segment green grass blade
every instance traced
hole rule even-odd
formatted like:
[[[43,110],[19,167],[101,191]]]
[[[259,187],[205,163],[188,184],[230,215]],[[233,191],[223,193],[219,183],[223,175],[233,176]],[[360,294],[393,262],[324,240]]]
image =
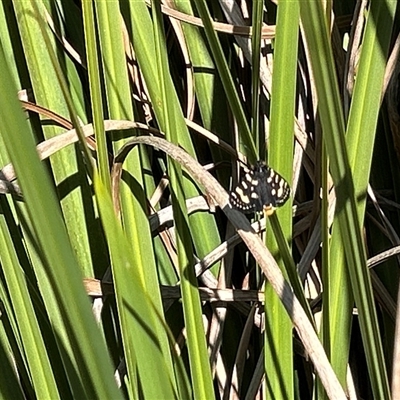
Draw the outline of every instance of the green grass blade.
[[[228,102],[221,81],[211,54],[208,47],[203,33],[203,29],[190,24],[183,23],[182,28],[189,54],[190,59],[190,63],[193,67],[194,85],[194,89],[198,106],[202,121],[202,126],[216,134],[222,139],[229,143],[232,139],[232,135],[227,128],[231,123]],[[212,153],[214,163],[226,160],[225,153],[218,147],[213,145],[210,149]],[[176,8],[189,15],[193,15],[193,10],[190,2],[182,2],[176,2]],[[220,181],[228,184],[231,174],[219,168],[217,172]]]
[[[45,23],[44,8],[41,2],[18,2],[13,3],[17,20],[25,57],[35,98],[38,104],[45,106],[63,116],[69,116],[69,111],[63,96],[57,73],[52,63],[52,55],[56,50],[56,44],[53,36]],[[75,252],[82,269],[87,276],[92,275],[93,271],[86,223],[83,217],[85,215],[84,206],[89,208],[91,204],[84,204],[82,192],[88,189],[88,183],[85,171],[81,168],[82,158],[80,152],[73,147],[69,146],[56,154],[51,158],[52,172],[59,189],[60,202],[70,238]],[[47,125],[39,132],[35,132],[38,138],[43,134],[47,139],[60,133],[61,129],[53,125]],[[43,36],[43,33],[51,34],[51,44],[47,37]],[[43,41],[45,45],[37,46],[39,41]],[[66,65],[71,63],[70,59],[65,61]]]
[[[8,93],[10,96],[0,96],[0,131],[17,174],[20,186],[23,192],[34,236],[43,258],[46,273],[50,281],[63,318],[64,332],[58,332],[59,345],[64,348],[72,347],[74,351],[73,356],[79,369],[75,372],[85,384],[88,397],[95,396],[102,398],[120,398],[120,394],[115,384],[111,365],[104,342],[94,320],[88,299],[83,287],[81,273],[71,246],[58,204],[48,176],[37,155],[34,140],[17,100],[13,95],[16,91],[3,55],[0,58],[0,68],[2,72],[0,82],[1,93]],[[78,378],[70,376],[72,380]],[[68,335],[63,334],[68,331]]]
[[[86,43],[88,72],[90,88],[90,96],[93,113],[93,123],[96,141],[96,146],[98,161],[98,167],[100,175],[107,188],[111,191],[111,186],[109,170],[108,153],[103,117],[104,117],[101,89],[101,83],[99,71],[99,64],[100,64],[95,28],[95,20],[92,0],[84,0],[82,3],[82,9]]]
[[[254,162],[258,157],[255,144],[250,132],[244,111],[240,102],[233,80],[223,53],[221,45],[211,23],[211,17],[207,6],[205,0],[195,0],[196,7],[203,22],[205,31],[214,61],[217,67],[219,75],[225,90],[227,98],[238,125],[239,138],[244,142],[240,144],[243,146],[242,152],[248,155],[251,162]]]
[[[131,396],[143,396],[147,398],[167,398],[172,399],[177,397],[173,373],[169,364],[170,360],[169,348],[165,347],[159,334],[161,319],[161,314],[157,311],[159,306],[152,300],[154,294],[148,291],[147,285],[141,272],[137,267],[135,260],[137,259],[130,243],[115,215],[110,195],[98,176],[95,176],[95,183],[96,196],[111,255],[116,297],[123,337],[125,354],[127,358],[126,363],[132,363],[129,359],[135,360],[137,364],[137,370],[129,370],[129,379],[138,382],[130,383],[131,390],[135,390],[136,394],[132,392]],[[127,328],[134,329],[128,333]],[[139,384],[138,388],[134,387]]]
[[[260,140],[259,123],[260,117],[259,113],[260,109],[259,105],[260,93],[260,67],[261,31],[263,23],[263,9],[264,3],[262,0],[254,1],[255,5],[252,14],[252,35],[251,39],[252,49],[252,71],[253,69],[252,78],[252,115],[251,130],[256,146],[256,154],[260,156]]]
[[[206,343],[202,320],[202,312],[200,298],[197,286],[197,281],[192,264],[193,254],[189,224],[182,183],[183,177],[180,165],[168,158],[168,171],[171,189],[171,200],[174,216],[176,240],[181,282],[182,298],[185,324],[187,331],[187,343],[194,398],[203,399],[214,399],[214,393]],[[168,102],[167,82],[169,78],[169,72],[168,61],[163,33],[162,15],[158,4],[153,1],[152,5],[157,61],[158,72],[164,115],[166,122],[166,139],[174,143],[179,144],[179,137],[176,133],[173,104]]]
[[[297,66],[297,51],[299,24],[299,5],[290,1],[279,1],[276,28],[276,37],[274,47],[274,70],[272,79],[270,133],[268,152],[268,163],[284,177],[288,182],[292,182],[293,139]],[[292,324],[281,302],[271,286],[266,285],[265,293],[266,325],[265,360],[266,378],[268,382],[266,388],[268,397],[281,398],[294,398],[294,379],[292,337]],[[292,230],[292,198],[287,203],[268,224],[266,228],[273,229],[275,233],[279,233],[281,224],[283,232],[283,237],[267,235],[267,246],[273,254],[279,255],[278,265],[285,271],[284,265],[293,266],[293,261],[286,260],[284,249],[291,240]],[[298,277],[293,275],[296,270],[292,268],[283,274],[291,277],[290,282],[297,288],[296,294],[301,300],[304,296]]]
[[[19,263],[7,226],[4,216],[1,216],[0,225],[0,246],[2,250],[0,254],[0,259],[7,286],[11,289],[9,292],[13,310],[15,314],[21,339],[22,344],[29,368],[30,374],[35,392],[38,397],[55,399],[60,398],[55,380],[48,356],[45,344],[42,337],[28,290],[25,277]]]
[[[163,104],[160,93],[159,78],[156,71],[154,59],[155,49],[153,26],[147,7],[144,1],[129,1],[129,12],[127,11],[128,20],[127,25],[131,27],[132,40],[136,56],[147,87],[156,119],[161,131],[165,131],[166,123],[163,113]],[[220,239],[214,217],[212,215],[197,213],[188,217],[197,255],[200,259],[217,247]],[[171,76],[166,81],[168,95],[168,102],[171,106],[171,110],[175,123],[175,129],[179,134],[179,143],[188,153],[195,157],[195,150],[186,125],[179,100]],[[196,197],[199,193],[198,189],[189,179],[183,179],[185,198]]]
[[[329,37],[324,15],[321,6],[314,2],[302,2],[301,7],[301,12],[305,33],[310,51],[312,67],[315,79],[319,103],[321,120],[324,130],[326,144],[331,163],[332,176],[336,185],[337,205],[337,219],[344,248],[356,303],[360,310],[360,321],[366,353],[372,387],[376,398],[389,398],[389,391],[379,333],[370,280],[367,268],[355,200],[355,186],[345,142],[343,113],[340,104],[340,99],[336,80],[332,53],[330,51]],[[380,5],[372,8],[374,12],[379,10]],[[379,18],[379,14],[370,14],[374,18]],[[321,64],[321,59],[326,60]]]
[[[140,318],[147,319],[146,315],[142,313],[143,309],[135,311],[138,315],[133,315],[131,310],[136,310],[136,303],[128,302],[124,299],[132,299],[129,286],[125,284],[126,277],[122,271],[117,270],[118,266],[113,266],[113,273],[119,301],[119,311],[124,349],[128,370],[130,390],[132,395],[142,390],[145,398],[159,398],[164,388],[171,396],[175,385],[171,380],[173,373],[173,366],[169,347],[168,338],[163,325],[159,319],[154,319],[152,329],[159,342],[161,353],[152,353],[152,357],[146,356],[146,350],[151,353],[151,345],[141,324]],[[121,181],[120,199],[122,219],[125,233],[132,247],[136,268],[140,276],[140,280],[148,293],[152,293],[158,310],[162,313],[162,303],[150,229],[146,213],[147,207],[143,184],[142,167],[140,150],[136,147],[124,164],[124,175]],[[104,73],[104,83],[106,88],[108,112],[112,119],[135,120],[131,98],[131,94],[121,24],[122,23],[119,4],[115,2],[97,2],[96,6]],[[158,378],[158,385],[154,385],[153,379],[147,379],[158,366],[163,365],[165,370]],[[115,134],[113,143],[114,153],[118,151],[126,140]],[[136,343],[132,337],[132,332],[138,332],[140,339]],[[115,249],[109,248],[112,255]],[[166,357],[160,362],[160,356]],[[141,349],[136,348],[140,342]]]
[[[27,398],[22,391],[21,387],[19,386],[19,382],[13,369],[14,365],[13,362],[16,360],[11,360],[10,356],[5,349],[5,343],[3,340],[4,336],[2,331],[0,334],[0,362],[2,366],[2,374],[0,374],[1,398],[4,399],[8,399],[23,400]]]

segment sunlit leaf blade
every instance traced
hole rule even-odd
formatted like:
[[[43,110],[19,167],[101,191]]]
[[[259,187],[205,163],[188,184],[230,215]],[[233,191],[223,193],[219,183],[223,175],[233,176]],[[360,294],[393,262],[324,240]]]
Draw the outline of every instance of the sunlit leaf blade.
[[[20,267],[16,253],[3,215],[0,221],[0,241],[2,250],[0,254],[0,259],[5,279],[6,286],[14,288],[10,293],[10,299],[12,302],[12,310],[15,314],[16,321],[18,325],[18,330],[25,353],[31,376],[35,393],[44,398],[59,398],[57,387],[47,353],[46,349],[35,314],[27,286],[23,271]]]
[[[387,398],[389,394],[388,384],[383,360],[383,356],[370,280],[366,264],[365,256],[357,213],[355,183],[345,142],[343,114],[340,105],[340,98],[335,77],[333,58],[330,51],[328,32],[321,6],[313,2],[303,2],[301,6],[301,13],[304,26],[304,30],[310,49],[310,54],[315,78],[320,110],[320,115],[325,134],[327,150],[330,158],[332,175],[336,184],[337,206],[337,219],[339,226],[341,239],[344,249],[356,304],[360,310],[359,316],[371,381],[376,398]],[[380,5],[371,9],[371,18],[379,18]],[[329,60],[323,64],[320,59]]]
[[[150,98],[158,124],[161,130],[165,132],[166,122],[164,118],[163,104],[160,93],[159,78],[156,72],[154,34],[152,30],[153,24],[144,0],[129,2],[129,25],[132,30],[132,39],[138,62],[144,77]],[[217,246],[219,242],[219,236],[215,220],[212,215],[195,213],[189,217],[189,221],[190,225],[196,252],[198,257],[202,258]],[[179,137],[179,142],[183,148],[196,158],[196,152],[183,116],[182,109],[171,76],[166,81],[168,96],[168,100],[175,123],[175,129]],[[190,198],[198,195],[200,190],[189,180],[185,178],[182,182],[186,198]]]
[[[161,315],[152,299],[153,293],[148,292],[143,277],[135,264],[135,255],[115,215],[110,196],[97,175],[95,179],[96,196],[112,259],[112,265],[118,309],[122,328],[125,356],[135,362],[136,369],[130,371],[131,375],[129,379],[133,381],[130,385],[131,389],[136,391],[131,396],[138,396],[142,394],[147,398],[177,398],[173,372],[169,366],[170,360],[169,348],[164,346],[157,333],[160,329]]]
[[[233,114],[235,116],[238,126],[240,132],[239,137],[242,141],[241,145],[241,149],[244,154],[248,154],[250,161],[254,162],[257,158],[256,147],[252,138],[248,124],[241,104],[231,75],[223,53],[221,45],[215,32],[211,24],[211,17],[206,2],[203,0],[195,0],[195,5],[203,21],[206,36],[216,65]]]
[[[187,332],[187,343],[194,398],[213,399],[214,395],[205,336],[202,321],[202,311],[195,273],[192,265],[193,255],[193,249],[190,237],[189,223],[185,201],[184,192],[182,183],[183,177],[181,166],[172,159],[168,159],[168,171],[171,188],[171,196],[174,218],[177,247],[178,261],[180,272],[183,308],[185,324]],[[179,144],[179,137],[176,132],[174,104],[168,103],[168,96],[167,83],[170,79],[169,74],[168,62],[163,32],[162,17],[159,6],[153,1],[153,12],[156,52],[158,61],[157,65],[164,117],[167,122],[165,128],[166,138],[173,143]]]
[[[299,5],[290,1],[280,1],[278,7],[274,59],[274,70],[272,79],[270,131],[268,153],[268,163],[291,183],[292,178],[293,141],[297,64],[297,49],[299,30]],[[279,299],[268,283],[265,290],[266,326],[265,361],[266,379],[270,382],[266,386],[266,396],[271,397],[293,398],[294,393],[293,355],[292,342],[292,324]],[[274,224],[268,224],[267,246],[278,258],[280,267],[285,271],[284,263],[287,259],[282,257],[284,247],[291,241],[292,229],[292,200],[291,198],[283,208],[277,212],[277,218],[273,217]],[[270,228],[280,229],[274,225],[281,223],[284,237],[275,239]],[[295,276],[292,281],[298,283],[299,279]],[[272,354],[279,354],[278,361]],[[297,290],[297,294],[301,299],[302,295]]]
[[[41,2],[34,3],[33,2],[13,2],[23,47],[25,59],[29,72],[36,101],[41,105],[49,108],[63,116],[68,117],[69,113],[68,108],[64,100],[57,75],[51,60],[50,51],[56,52],[56,43],[54,38],[45,22],[45,8]],[[78,262],[83,270],[88,276],[92,274],[92,264],[89,249],[89,240],[86,223],[84,217],[84,207],[90,208],[92,204],[88,198],[83,196],[81,192],[89,189],[86,173],[82,165],[82,156],[73,146],[69,146],[52,157],[52,173],[58,186],[61,207],[73,248],[78,256]],[[39,138],[43,134],[47,139],[60,133],[60,128],[54,125],[47,125],[35,133]],[[69,76],[71,86],[73,79],[77,79],[77,72],[73,70],[70,60],[66,60],[64,74],[69,73],[75,76]],[[46,30],[51,40],[51,50],[46,47],[47,43],[44,39],[42,29]],[[40,40],[43,46],[35,45]],[[80,103],[76,101],[76,106]]]
[[[174,381],[170,379],[173,375],[173,368],[166,331],[158,318],[153,321],[150,330],[155,333],[158,341],[163,359],[159,360],[160,355],[156,354],[150,357],[152,343],[147,336],[140,319],[147,319],[142,308],[135,319],[133,313],[135,302],[124,301],[131,298],[131,289],[126,283],[126,269],[121,269],[121,264],[113,265],[114,281],[116,286],[120,320],[129,380],[130,389],[133,396],[142,390],[145,398],[159,398],[164,386],[167,394],[172,395],[175,385]],[[148,293],[152,293],[157,310],[162,314],[162,305],[152,240],[146,212],[147,207],[143,184],[142,167],[140,149],[136,148],[130,154],[124,165],[125,174],[121,182],[120,199],[122,219],[125,233],[133,249],[132,255],[137,273],[137,277]],[[100,44],[102,56],[108,113],[112,119],[134,120],[135,116],[131,101],[131,95],[122,30],[115,31],[115,27],[122,25],[119,4],[115,2],[98,2],[97,6],[98,28],[100,35]],[[149,377],[162,364],[164,371],[159,377],[160,385],[156,386]],[[113,148],[116,153],[123,145],[125,140],[115,134],[113,141]],[[132,335],[136,330],[140,338],[140,350],[136,348]],[[110,244],[110,253],[115,257],[115,251]]]
[[[68,355],[73,357],[72,361],[79,370],[80,379],[85,382],[87,395],[102,397],[121,398],[115,384],[112,370],[106,347],[94,320],[88,300],[82,284],[82,276],[69,240],[61,212],[48,176],[37,155],[32,134],[14,95],[16,91],[3,55],[0,59],[0,68],[2,75],[0,82],[0,89],[2,93],[9,93],[9,96],[0,96],[0,107],[1,111],[0,126],[0,131],[10,157],[14,165],[25,200],[34,237],[40,250],[45,268],[44,272],[48,277],[62,317],[64,326],[56,328],[69,332],[67,337],[61,331],[57,337],[59,346],[66,348],[74,347],[75,353]],[[71,359],[63,361],[70,363]],[[71,376],[71,381],[77,378]],[[54,316],[50,313],[50,319]]]

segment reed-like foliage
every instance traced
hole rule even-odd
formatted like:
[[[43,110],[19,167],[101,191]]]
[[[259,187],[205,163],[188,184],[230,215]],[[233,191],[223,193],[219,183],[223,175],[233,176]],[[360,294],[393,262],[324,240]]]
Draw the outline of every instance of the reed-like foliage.
[[[397,1],[317,2],[312,0],[244,1],[74,0],[2,0],[0,7],[0,333],[0,392],[4,398],[76,399],[160,399],[347,398],[381,399],[400,398],[396,300],[398,285],[399,222],[398,80],[399,31]],[[229,205],[227,192],[240,181],[243,163],[265,160],[291,184],[291,198],[273,215],[251,215],[252,223]]]

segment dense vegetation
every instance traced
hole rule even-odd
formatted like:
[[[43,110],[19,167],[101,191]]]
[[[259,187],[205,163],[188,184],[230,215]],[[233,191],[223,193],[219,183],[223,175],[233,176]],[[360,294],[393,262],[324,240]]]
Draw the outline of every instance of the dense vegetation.
[[[47,0],[2,0],[0,6],[0,265],[0,393],[4,399],[119,399],[239,399],[346,398],[381,399],[400,398],[397,316],[399,221],[398,58],[400,41],[397,2],[386,0],[317,2],[313,0],[243,1]],[[240,181],[244,167],[263,159],[291,185],[291,198],[273,214],[245,215],[230,207],[228,194]]]

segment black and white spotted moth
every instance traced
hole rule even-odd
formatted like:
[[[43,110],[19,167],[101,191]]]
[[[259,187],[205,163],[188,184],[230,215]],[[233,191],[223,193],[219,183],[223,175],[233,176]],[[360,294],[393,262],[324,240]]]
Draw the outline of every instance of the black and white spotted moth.
[[[262,161],[257,161],[255,165],[250,169],[245,168],[244,174],[238,185],[230,194],[230,202],[233,208],[237,209],[244,213],[251,213],[264,211],[268,215],[272,214],[276,208],[281,206],[288,200],[290,193],[290,187],[286,180],[275,171],[269,167]]]

